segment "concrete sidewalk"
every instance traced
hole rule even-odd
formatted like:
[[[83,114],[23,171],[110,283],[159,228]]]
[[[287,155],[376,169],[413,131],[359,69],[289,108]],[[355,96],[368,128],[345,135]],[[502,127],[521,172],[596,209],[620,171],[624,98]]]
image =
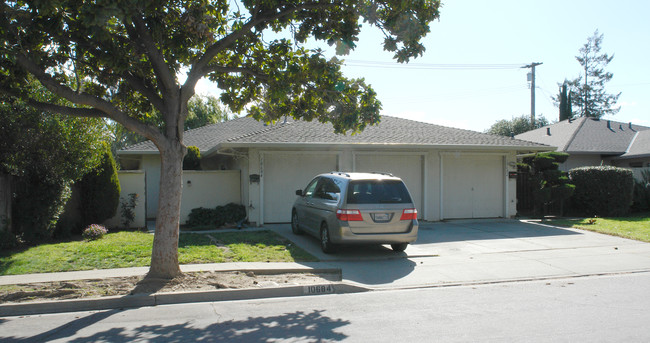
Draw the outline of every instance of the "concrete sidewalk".
[[[289,224],[268,225],[264,228],[277,232],[320,259],[322,262],[294,263],[231,263],[188,265],[180,266],[183,271],[213,271],[298,272],[341,271],[343,282],[331,284],[328,293],[356,292],[370,290],[430,287],[558,278],[638,272],[650,272],[650,244],[581,230],[554,227],[532,222],[513,220],[474,220],[446,222],[421,223],[418,241],[407,248],[405,252],[396,253],[387,246],[370,245],[341,247],[335,254],[326,255],[320,251],[317,239],[306,235],[297,236],[292,233]],[[158,305],[165,303],[246,299],[268,297],[309,295],[314,293],[303,287],[280,287],[248,290],[222,290],[206,293],[171,294],[143,296],[109,297],[116,299],[64,301],[38,306],[38,304],[0,304],[0,316],[48,312]],[[10,276],[0,276],[0,284],[13,284],[141,275],[147,274],[148,267]]]

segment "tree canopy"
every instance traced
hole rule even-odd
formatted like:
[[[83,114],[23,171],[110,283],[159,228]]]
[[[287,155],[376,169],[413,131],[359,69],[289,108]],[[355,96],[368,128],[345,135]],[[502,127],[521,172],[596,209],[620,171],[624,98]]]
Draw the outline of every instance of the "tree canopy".
[[[600,118],[606,115],[612,115],[618,113],[620,106],[615,106],[621,93],[614,94],[606,93],[605,86],[613,77],[613,73],[607,72],[605,68],[613,60],[614,56],[606,53],[601,53],[602,47],[603,35],[596,30],[592,36],[588,38],[587,42],[579,49],[579,54],[575,57],[581,66],[583,70],[580,76],[567,82],[570,87],[570,92],[569,96],[573,107],[577,108],[576,115],[581,116]]]
[[[380,103],[374,90],[361,79],[347,79],[341,72],[341,61],[336,58],[326,59],[320,49],[306,49],[303,45],[310,38],[336,47],[340,54],[355,48],[362,22],[379,29],[384,35],[383,49],[394,53],[397,62],[406,62],[421,55],[425,49],[420,40],[429,32],[429,23],[439,17],[440,0],[384,1],[330,0],[240,0],[99,0],[91,2],[72,0],[48,0],[16,1],[3,2],[0,23],[0,89],[7,94],[25,99],[28,104],[48,111],[77,116],[108,118],[153,141],[161,154],[161,190],[150,272],[151,276],[172,277],[179,273],[177,249],[180,212],[182,161],[186,149],[183,143],[183,132],[188,114],[188,102],[194,94],[197,81],[206,77],[215,83],[222,92],[219,99],[234,112],[246,111],[257,120],[272,121],[285,116],[330,122],[338,133],[358,131],[379,121]],[[57,97],[67,99],[72,105],[63,105],[28,96],[21,87],[30,74]]]
[[[516,135],[535,129],[545,126],[549,124],[548,120],[544,117],[538,117],[534,124],[531,124],[530,119],[527,115],[521,115],[523,116],[515,117],[510,120],[503,119],[496,122],[487,130],[485,132],[490,134],[504,136],[509,137],[513,135]]]

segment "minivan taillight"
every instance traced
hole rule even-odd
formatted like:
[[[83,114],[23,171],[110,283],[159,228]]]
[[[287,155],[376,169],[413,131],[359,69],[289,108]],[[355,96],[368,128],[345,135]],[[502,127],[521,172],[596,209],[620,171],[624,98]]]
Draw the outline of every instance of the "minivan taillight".
[[[400,220],[416,220],[417,218],[417,211],[415,208],[411,208],[409,209],[404,209],[402,214],[400,218]]]
[[[361,214],[359,210],[352,210],[338,209],[336,213],[337,219],[341,220],[342,221],[362,221],[363,219]]]

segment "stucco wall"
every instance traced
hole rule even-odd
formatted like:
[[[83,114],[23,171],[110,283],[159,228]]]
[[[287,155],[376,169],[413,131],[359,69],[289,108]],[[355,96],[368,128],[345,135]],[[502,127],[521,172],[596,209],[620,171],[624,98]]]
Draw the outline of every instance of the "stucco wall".
[[[123,221],[122,217],[121,204],[129,200],[129,194],[137,194],[137,200],[134,210],[135,217],[129,228],[140,228],[145,227],[146,223],[145,208],[146,210],[145,177],[144,171],[139,170],[137,171],[118,171],[118,176],[120,183],[121,192],[120,193],[120,205],[119,205],[115,216],[104,222],[107,227],[123,227]]]
[[[192,209],[201,207],[206,208],[213,208],[217,206],[222,206],[231,203],[241,204],[240,171],[236,170],[200,171],[183,171],[183,190],[181,208],[181,216],[180,223],[185,224]]]

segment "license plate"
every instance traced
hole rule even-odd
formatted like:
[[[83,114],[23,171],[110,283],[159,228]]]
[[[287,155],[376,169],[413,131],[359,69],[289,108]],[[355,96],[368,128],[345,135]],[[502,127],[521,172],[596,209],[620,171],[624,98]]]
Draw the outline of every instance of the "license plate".
[[[390,219],[390,215],[387,213],[376,213],[374,216],[374,220],[377,221],[383,222],[391,220]]]

